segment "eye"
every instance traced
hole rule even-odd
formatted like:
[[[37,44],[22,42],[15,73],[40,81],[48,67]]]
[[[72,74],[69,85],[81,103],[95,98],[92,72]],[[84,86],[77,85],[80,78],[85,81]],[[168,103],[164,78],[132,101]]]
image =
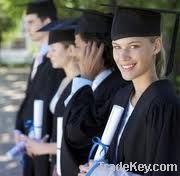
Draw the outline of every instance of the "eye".
[[[31,19],[30,24],[34,24],[35,22],[36,21],[32,20]]]
[[[121,49],[121,47],[117,45],[113,45],[113,49]]]
[[[28,21],[27,24],[30,24],[28,25],[32,24],[32,21]]]
[[[52,53],[53,52],[56,50],[53,46],[51,49]]]
[[[131,45],[130,48],[133,49],[141,47],[138,45]]]

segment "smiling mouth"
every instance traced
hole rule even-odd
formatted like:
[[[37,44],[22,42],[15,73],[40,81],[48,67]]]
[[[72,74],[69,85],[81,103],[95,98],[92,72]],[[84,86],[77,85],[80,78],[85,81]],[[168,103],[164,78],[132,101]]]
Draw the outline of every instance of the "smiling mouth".
[[[124,71],[128,71],[132,70],[135,66],[137,64],[130,64],[126,65],[121,65],[121,67]]]

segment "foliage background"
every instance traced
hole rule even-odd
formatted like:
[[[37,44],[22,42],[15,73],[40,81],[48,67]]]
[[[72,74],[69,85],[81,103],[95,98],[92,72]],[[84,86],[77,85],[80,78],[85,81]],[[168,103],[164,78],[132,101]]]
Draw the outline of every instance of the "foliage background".
[[[96,9],[102,11],[108,11],[110,10],[106,7],[100,6],[101,3],[110,4],[126,5],[131,6],[141,7],[160,8],[179,10],[180,12],[180,0],[153,0],[149,1],[145,0],[54,0],[58,9],[58,13],[61,18],[68,17],[70,17],[78,15],[77,12],[73,12],[69,10],[65,9],[64,10],[61,6],[75,7]],[[27,2],[27,0],[0,0],[0,42],[1,44],[1,40],[8,41],[12,41],[18,33],[24,11],[24,9],[18,5]],[[163,21],[164,26],[162,26],[163,28],[163,33],[165,48],[167,52],[167,56],[169,51],[171,38],[172,36],[172,31],[174,23],[175,16],[173,15],[164,15],[163,17],[164,23]],[[180,93],[180,37],[180,29],[179,32],[177,39],[177,43],[175,57],[174,73],[169,77],[176,83],[178,93]]]

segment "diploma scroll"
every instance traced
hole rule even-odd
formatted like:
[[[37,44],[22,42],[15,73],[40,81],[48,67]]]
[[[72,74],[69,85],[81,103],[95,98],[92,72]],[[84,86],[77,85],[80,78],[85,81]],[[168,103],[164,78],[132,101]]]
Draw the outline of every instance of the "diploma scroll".
[[[23,158],[23,154],[25,153],[25,143],[22,141],[18,143],[6,153],[6,156],[10,158],[10,159],[14,159],[13,158],[21,162]]]
[[[63,129],[63,119],[62,117],[58,117],[57,120],[57,159],[56,163],[57,173],[59,175],[61,175],[61,145],[62,141]]]
[[[115,132],[120,121],[123,113],[124,112],[124,108],[120,106],[116,105],[113,106],[113,107],[108,121],[102,136],[101,141],[102,143],[109,146],[115,133]],[[102,147],[103,146],[99,146],[95,155],[94,160],[100,160],[104,159],[105,154],[106,154]]]
[[[41,100],[34,100],[34,115],[33,113],[34,117],[33,125],[34,127],[34,138],[38,140],[40,140],[42,137],[42,131],[43,115],[43,108],[44,102]]]

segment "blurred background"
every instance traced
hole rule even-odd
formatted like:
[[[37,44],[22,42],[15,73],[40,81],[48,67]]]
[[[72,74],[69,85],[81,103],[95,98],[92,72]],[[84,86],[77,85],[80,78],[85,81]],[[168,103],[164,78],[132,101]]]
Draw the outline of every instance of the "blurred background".
[[[0,123],[0,175],[7,176],[11,176],[9,175],[20,176],[21,174],[21,167],[19,163],[15,161],[9,161],[7,157],[4,155],[6,151],[12,147],[13,143],[13,139],[12,134],[14,126],[15,116],[16,112],[21,101],[24,95],[24,91],[26,86],[26,81],[29,70],[29,67],[32,60],[32,56],[35,50],[36,46],[30,42],[26,36],[25,31],[23,20],[24,9],[18,5],[27,2],[27,0],[0,0]],[[160,8],[176,10],[180,10],[180,0],[153,0],[149,1],[145,0],[55,0],[56,5],[58,9],[59,17],[61,19],[70,16],[78,16],[79,14],[66,9],[63,9],[62,6],[72,7],[79,8],[77,7],[95,9],[106,12],[113,11],[107,7],[100,6],[101,3],[105,4],[133,6],[140,7]],[[162,27],[163,31],[164,43],[166,51],[168,57],[172,37],[172,33],[175,17],[175,15],[169,15],[165,14],[167,15],[163,15],[163,25]],[[176,48],[175,59],[174,67],[173,72],[169,77],[173,82],[176,88],[178,94],[180,95],[180,29],[178,32]]]

